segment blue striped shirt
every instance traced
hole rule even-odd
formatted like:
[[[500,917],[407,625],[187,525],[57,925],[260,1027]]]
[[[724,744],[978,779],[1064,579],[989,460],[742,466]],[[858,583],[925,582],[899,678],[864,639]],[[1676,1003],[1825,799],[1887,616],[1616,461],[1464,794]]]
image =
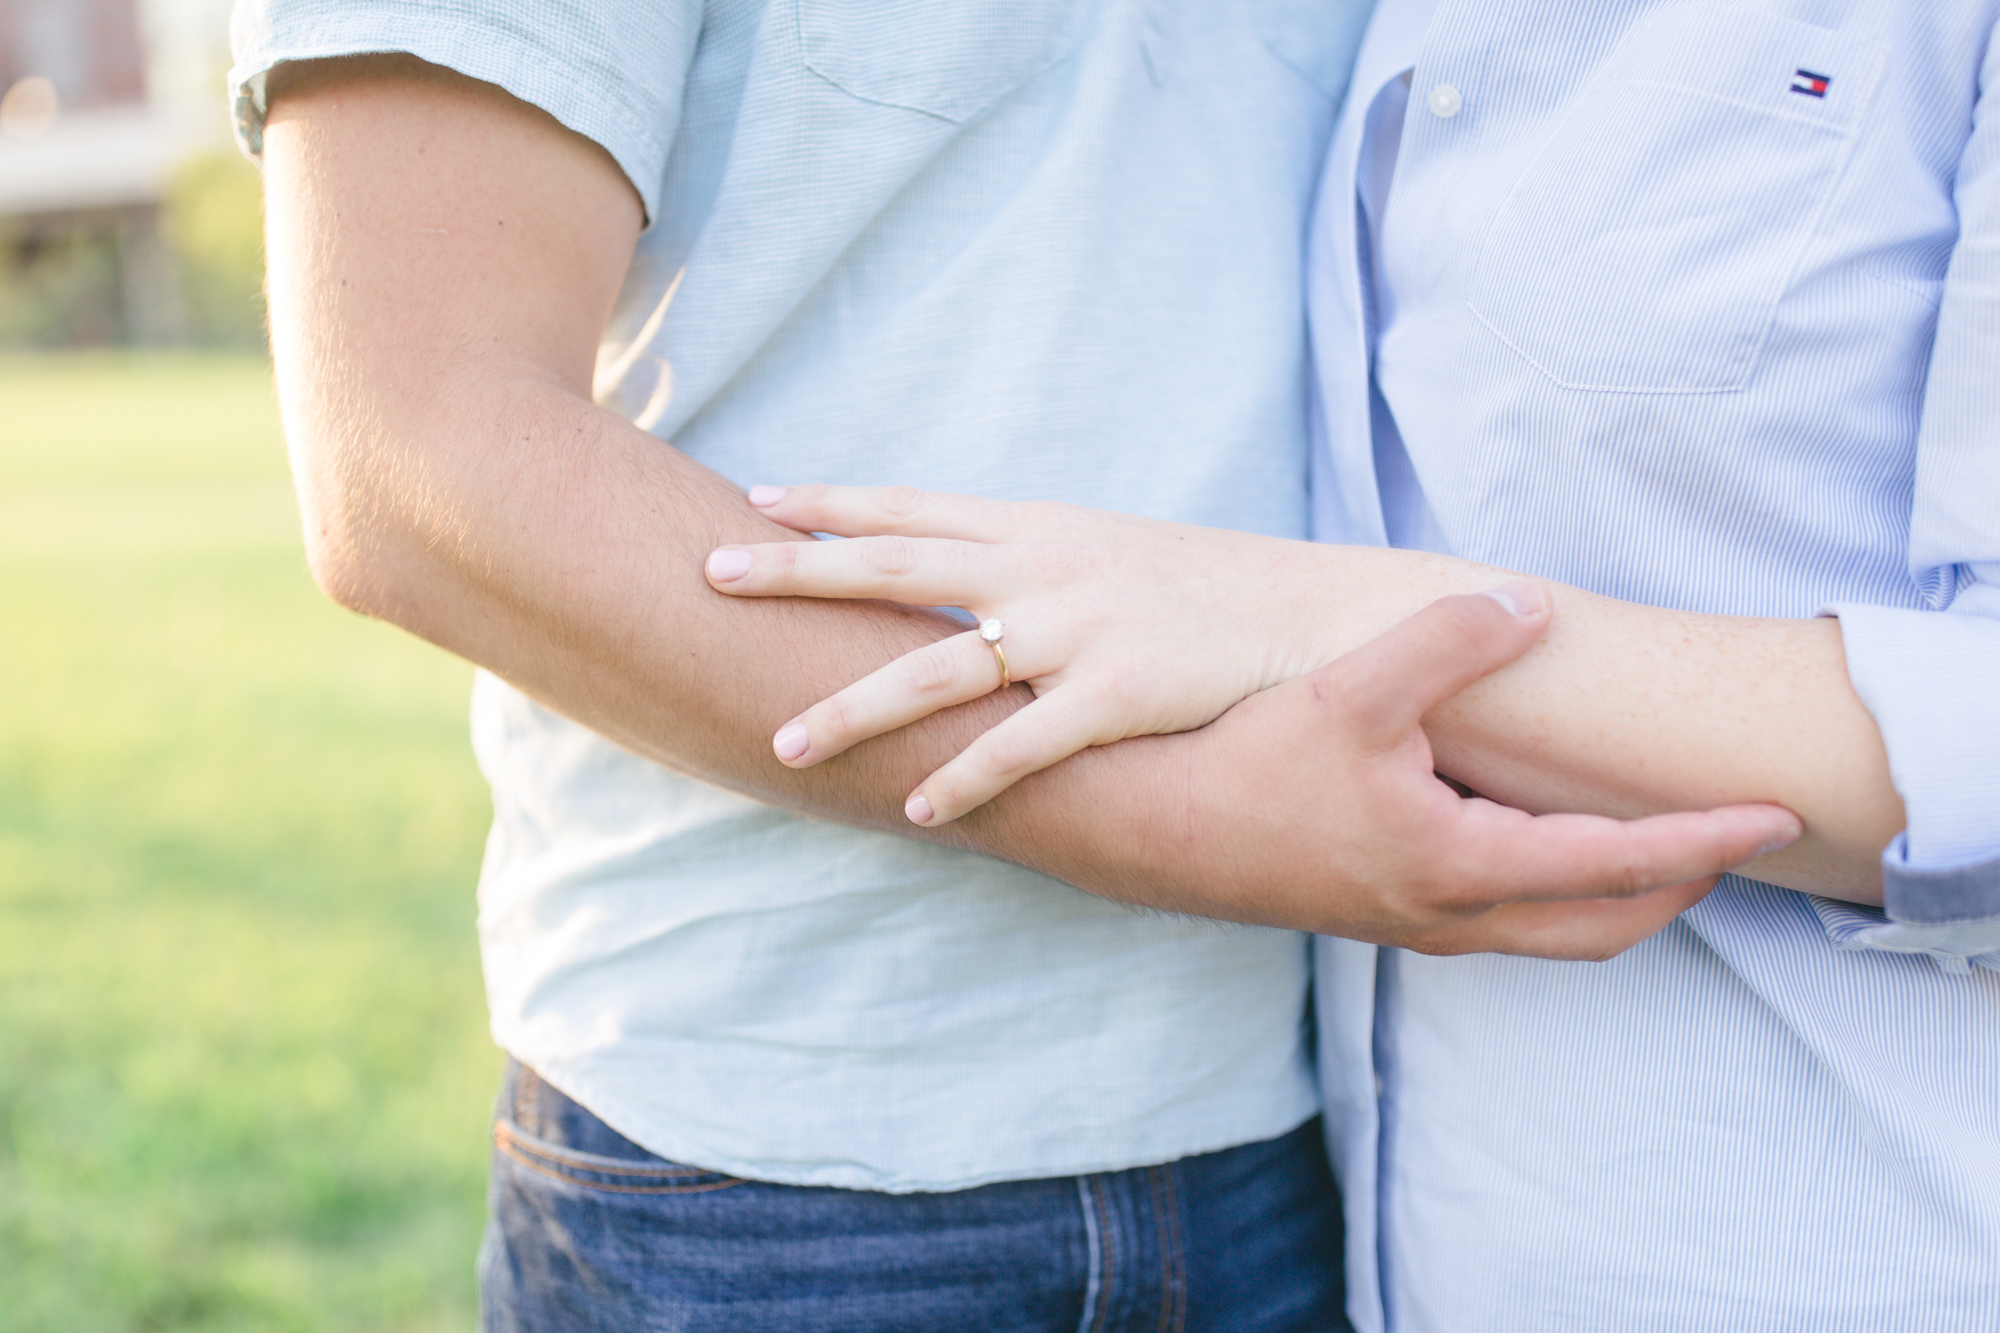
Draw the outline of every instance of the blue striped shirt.
[[[1915,4],[1588,2],[1512,9],[1464,0],[1385,0],[1372,21],[1323,184],[1309,282],[1326,446],[1317,461],[1316,519],[1323,538],[1422,545],[1642,602],[1725,614],[1840,615],[1852,681],[1881,727],[1909,827],[1885,852],[1886,914],[1732,878],[1655,940],[1600,967],[1494,957],[1434,959],[1329,940],[1321,944],[1322,1077],[1350,1211],[1355,1312],[1362,1329],[1959,1329],[2000,1326],[2000,970],[2000,694],[2000,111],[1980,96],[2000,78],[1995,1]]]

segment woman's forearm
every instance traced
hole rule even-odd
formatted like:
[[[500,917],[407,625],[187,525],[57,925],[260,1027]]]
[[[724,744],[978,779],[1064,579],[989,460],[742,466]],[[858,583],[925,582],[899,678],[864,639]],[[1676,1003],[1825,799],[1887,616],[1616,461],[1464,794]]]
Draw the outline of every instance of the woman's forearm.
[[[1761,800],[1786,806],[1804,819],[1806,836],[1789,849],[1760,858],[1744,872],[1778,885],[1866,903],[1881,902],[1880,853],[1905,821],[1879,732],[1848,681],[1838,624],[1831,619],[1729,618],[1624,603],[1559,585],[1545,585],[1556,604],[1551,629],[1523,658],[1469,688],[1425,717],[1441,771],[1489,796],[1531,811],[1572,810],[1626,816]],[[1336,649],[1357,645],[1438,596],[1493,586],[1498,570],[1417,552],[1329,548],[1343,595]]]

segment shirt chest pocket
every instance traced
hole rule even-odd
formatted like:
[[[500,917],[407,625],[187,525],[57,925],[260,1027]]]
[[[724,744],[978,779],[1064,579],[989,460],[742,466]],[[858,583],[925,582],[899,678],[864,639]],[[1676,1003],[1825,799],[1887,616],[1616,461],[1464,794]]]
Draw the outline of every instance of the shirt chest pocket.
[[[1637,392],[1710,392],[1742,388],[1755,370],[1777,309],[1837,180],[1882,74],[1886,56],[1880,45],[1782,18],[1705,3],[1665,8],[1633,29],[1599,71],[1499,208],[1476,263],[1468,301],[1475,315],[1536,368],[1568,389]]]
[[[949,123],[963,124],[1004,94],[1063,58],[1076,43],[1084,0],[791,0],[801,60],[811,72],[859,100],[915,111]]]

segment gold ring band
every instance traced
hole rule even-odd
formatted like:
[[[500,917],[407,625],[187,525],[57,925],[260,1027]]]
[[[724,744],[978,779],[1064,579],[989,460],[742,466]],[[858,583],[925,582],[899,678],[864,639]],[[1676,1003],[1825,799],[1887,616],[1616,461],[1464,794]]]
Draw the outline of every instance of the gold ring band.
[[[986,618],[978,624],[977,634],[992,649],[1001,677],[997,688],[1004,689],[1011,685],[1011,676],[1006,657],[1001,645],[1005,630],[1003,623],[996,618]]]

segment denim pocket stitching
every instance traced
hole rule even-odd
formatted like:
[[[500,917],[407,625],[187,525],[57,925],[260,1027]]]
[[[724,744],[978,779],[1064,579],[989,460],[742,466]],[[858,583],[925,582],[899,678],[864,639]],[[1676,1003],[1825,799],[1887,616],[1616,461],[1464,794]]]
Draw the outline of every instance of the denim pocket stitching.
[[[1103,1333],[1110,1313],[1112,1291],[1114,1246],[1110,1216],[1105,1196],[1109,1187],[1102,1175],[1090,1179],[1092,1201],[1097,1212],[1100,1252],[1100,1299],[1096,1314],[1090,1325],[1091,1333]]]
[[[1171,1301],[1171,1325],[1163,1311],[1162,1326],[1166,1333],[1185,1333],[1188,1315],[1189,1279],[1180,1224],[1176,1164],[1170,1163],[1152,1168],[1156,1175],[1156,1188],[1163,1196],[1161,1207],[1165,1223],[1165,1247],[1171,1261],[1167,1280]]]
[[[751,1182],[722,1173],[684,1166],[651,1166],[562,1150],[524,1133],[505,1121],[494,1123],[493,1138],[496,1149],[520,1165],[552,1179],[586,1189],[635,1194],[685,1194],[720,1190]],[[699,1184],[619,1184],[582,1178],[583,1172],[599,1175],[635,1177],[719,1177]]]

